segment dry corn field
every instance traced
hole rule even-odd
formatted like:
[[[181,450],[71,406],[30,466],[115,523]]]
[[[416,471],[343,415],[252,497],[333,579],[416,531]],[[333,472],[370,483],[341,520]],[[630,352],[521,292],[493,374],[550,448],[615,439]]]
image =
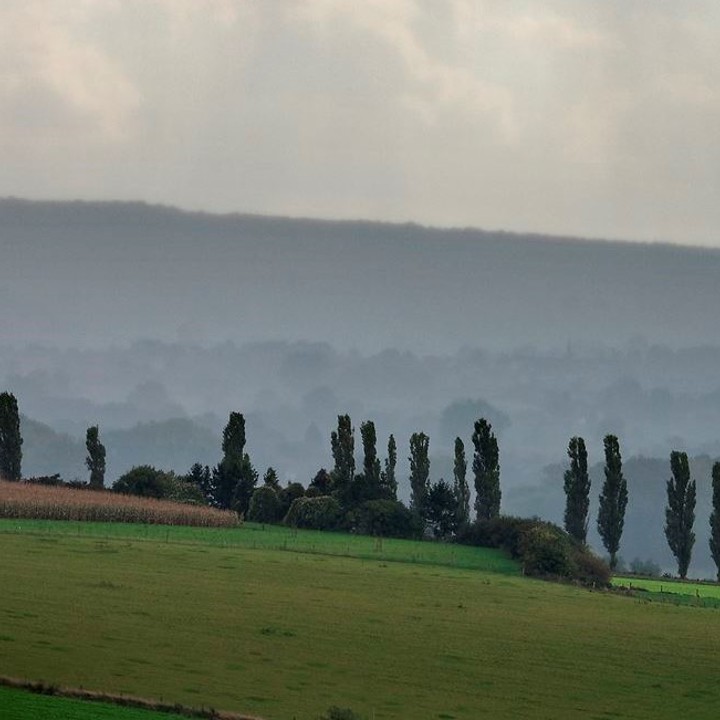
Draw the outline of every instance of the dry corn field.
[[[113,493],[106,491],[96,491],[58,486],[48,486],[16,482],[0,481],[0,517],[11,518],[95,521],[217,527],[230,527],[239,525],[239,519],[236,513],[208,507]]]

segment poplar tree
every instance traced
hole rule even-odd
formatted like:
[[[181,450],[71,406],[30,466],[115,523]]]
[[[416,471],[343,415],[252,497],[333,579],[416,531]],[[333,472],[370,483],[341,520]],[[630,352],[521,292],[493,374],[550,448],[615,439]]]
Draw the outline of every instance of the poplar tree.
[[[464,444],[460,437],[456,437],[454,447],[454,467],[453,471],[454,479],[453,491],[457,502],[457,527],[461,528],[467,525],[470,519],[470,492],[466,477],[467,467]]]
[[[22,449],[23,440],[21,436],[19,415],[17,401],[14,395],[8,392],[2,392],[0,396],[0,478],[11,481],[19,481],[21,477]]]
[[[478,520],[484,520],[499,517],[501,499],[499,455],[497,440],[492,430],[492,426],[486,419],[482,418],[475,422],[472,440],[474,447],[473,470],[476,495],[475,504],[476,515]]]
[[[610,566],[613,570],[617,564],[617,556],[624,525],[624,517],[628,499],[627,484],[622,472],[622,461],[617,436],[607,435],[604,439],[605,463],[605,478],[600,497],[600,504],[597,521],[598,531],[610,556]]]
[[[213,501],[219,507],[226,509],[233,509],[242,514],[247,513],[251,496],[258,479],[258,474],[252,465],[249,455],[245,452],[246,436],[244,415],[237,412],[231,412],[226,426],[223,431],[222,449],[223,453],[223,458],[213,472]]]
[[[673,451],[670,457],[670,461],[672,477],[667,482],[667,505],[665,511],[666,522],[664,530],[668,544],[677,561],[678,567],[678,573],[681,579],[685,579],[690,562],[695,538],[693,527],[695,516],[696,494],[696,482],[690,478],[690,472],[687,454],[683,452]]]
[[[87,455],[85,461],[90,474],[89,485],[92,488],[102,488],[104,485],[104,479],[106,467],[106,451],[105,446],[99,441],[99,430],[98,426],[90,426],[86,432],[86,443]]]
[[[712,556],[718,571],[717,578],[720,583],[720,462],[715,462],[712,469],[712,511],[710,517],[710,536],[709,543]]]
[[[569,442],[567,454],[570,460],[570,468],[564,473],[564,489],[566,496],[566,505],[564,517],[565,530],[573,537],[582,543],[586,543],[588,524],[589,496],[591,484],[588,472],[587,455],[585,443],[583,437],[572,437]]]
[[[394,436],[391,434],[388,439],[387,454],[382,475],[383,496],[388,499],[397,500],[397,483],[395,471],[397,460],[397,448]]]
[[[422,516],[425,509],[425,502],[428,490],[428,483],[430,463],[429,458],[429,437],[422,433],[413,433],[410,439],[410,473],[411,495],[410,509],[418,515]]]
[[[349,415],[338,415],[338,424],[337,431],[331,431],[331,449],[334,462],[334,467],[332,472],[333,484],[341,505],[345,506],[350,498],[351,488],[355,472],[354,445],[354,431]]]
[[[361,423],[360,430],[364,456],[363,463],[363,473],[365,478],[365,482],[370,494],[373,498],[378,498],[382,495],[381,478],[381,463],[377,456],[376,444],[377,440],[375,426],[371,420]]]

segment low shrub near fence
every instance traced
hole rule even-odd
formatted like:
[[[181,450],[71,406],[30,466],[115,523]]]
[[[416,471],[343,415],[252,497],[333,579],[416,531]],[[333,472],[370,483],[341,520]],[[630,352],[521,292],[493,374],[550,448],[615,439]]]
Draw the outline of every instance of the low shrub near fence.
[[[462,544],[503,549],[522,563],[524,573],[531,576],[572,580],[591,587],[608,587],[611,579],[610,569],[605,561],[594,555],[588,547],[576,542],[562,529],[554,524],[536,519],[502,516],[488,520],[475,521],[457,535],[457,542]]]
[[[236,513],[207,507],[101,491],[86,490],[29,483],[0,481],[0,517],[15,518],[139,523],[216,527],[230,527],[238,525],[240,521]]]

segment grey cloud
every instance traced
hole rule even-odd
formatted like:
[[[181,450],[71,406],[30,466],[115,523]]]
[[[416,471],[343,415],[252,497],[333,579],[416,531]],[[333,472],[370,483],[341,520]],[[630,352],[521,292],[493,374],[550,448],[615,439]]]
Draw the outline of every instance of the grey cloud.
[[[717,244],[720,144],[716,130],[720,116],[720,14],[714,3],[516,2],[392,0],[358,3],[311,0],[290,2],[173,0],[68,2],[6,2],[0,10],[0,58],[6,71],[0,82],[0,195],[137,199],[215,210],[420,221],[424,223]]]

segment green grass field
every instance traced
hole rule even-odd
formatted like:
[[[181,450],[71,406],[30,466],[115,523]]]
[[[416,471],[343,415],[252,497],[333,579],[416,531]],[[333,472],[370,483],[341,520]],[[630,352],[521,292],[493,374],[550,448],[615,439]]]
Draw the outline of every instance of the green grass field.
[[[684,581],[662,578],[632,577],[617,577],[612,580],[614,586],[638,590],[650,600],[662,602],[674,602],[678,604],[705,606],[712,607],[720,607],[720,585],[713,583]]]
[[[717,610],[659,604],[522,578],[514,565],[492,551],[429,543],[383,542],[381,550],[394,557],[377,557],[373,539],[246,527],[223,536],[191,529],[176,530],[100,527],[21,524],[20,528],[2,525],[0,537],[0,673],[59,684],[255,714],[271,720],[317,718],[331,705],[350,707],[364,717],[378,720],[394,718],[635,718],[716,717],[720,699],[715,663],[720,649],[720,615]]]
[[[186,717],[169,713],[156,713],[141,709],[121,707],[112,704],[41,695],[17,689],[0,686],[0,705],[3,720],[181,720],[187,720]]]
[[[233,548],[274,550],[419,564],[438,565],[514,574],[519,574],[519,565],[504,555],[493,550],[458,545],[303,530],[299,531],[281,526],[263,525],[247,523],[237,528],[207,528],[142,524],[78,522],[0,519],[0,534],[6,533],[27,535],[86,537],[105,540],[116,539],[127,539]]]

